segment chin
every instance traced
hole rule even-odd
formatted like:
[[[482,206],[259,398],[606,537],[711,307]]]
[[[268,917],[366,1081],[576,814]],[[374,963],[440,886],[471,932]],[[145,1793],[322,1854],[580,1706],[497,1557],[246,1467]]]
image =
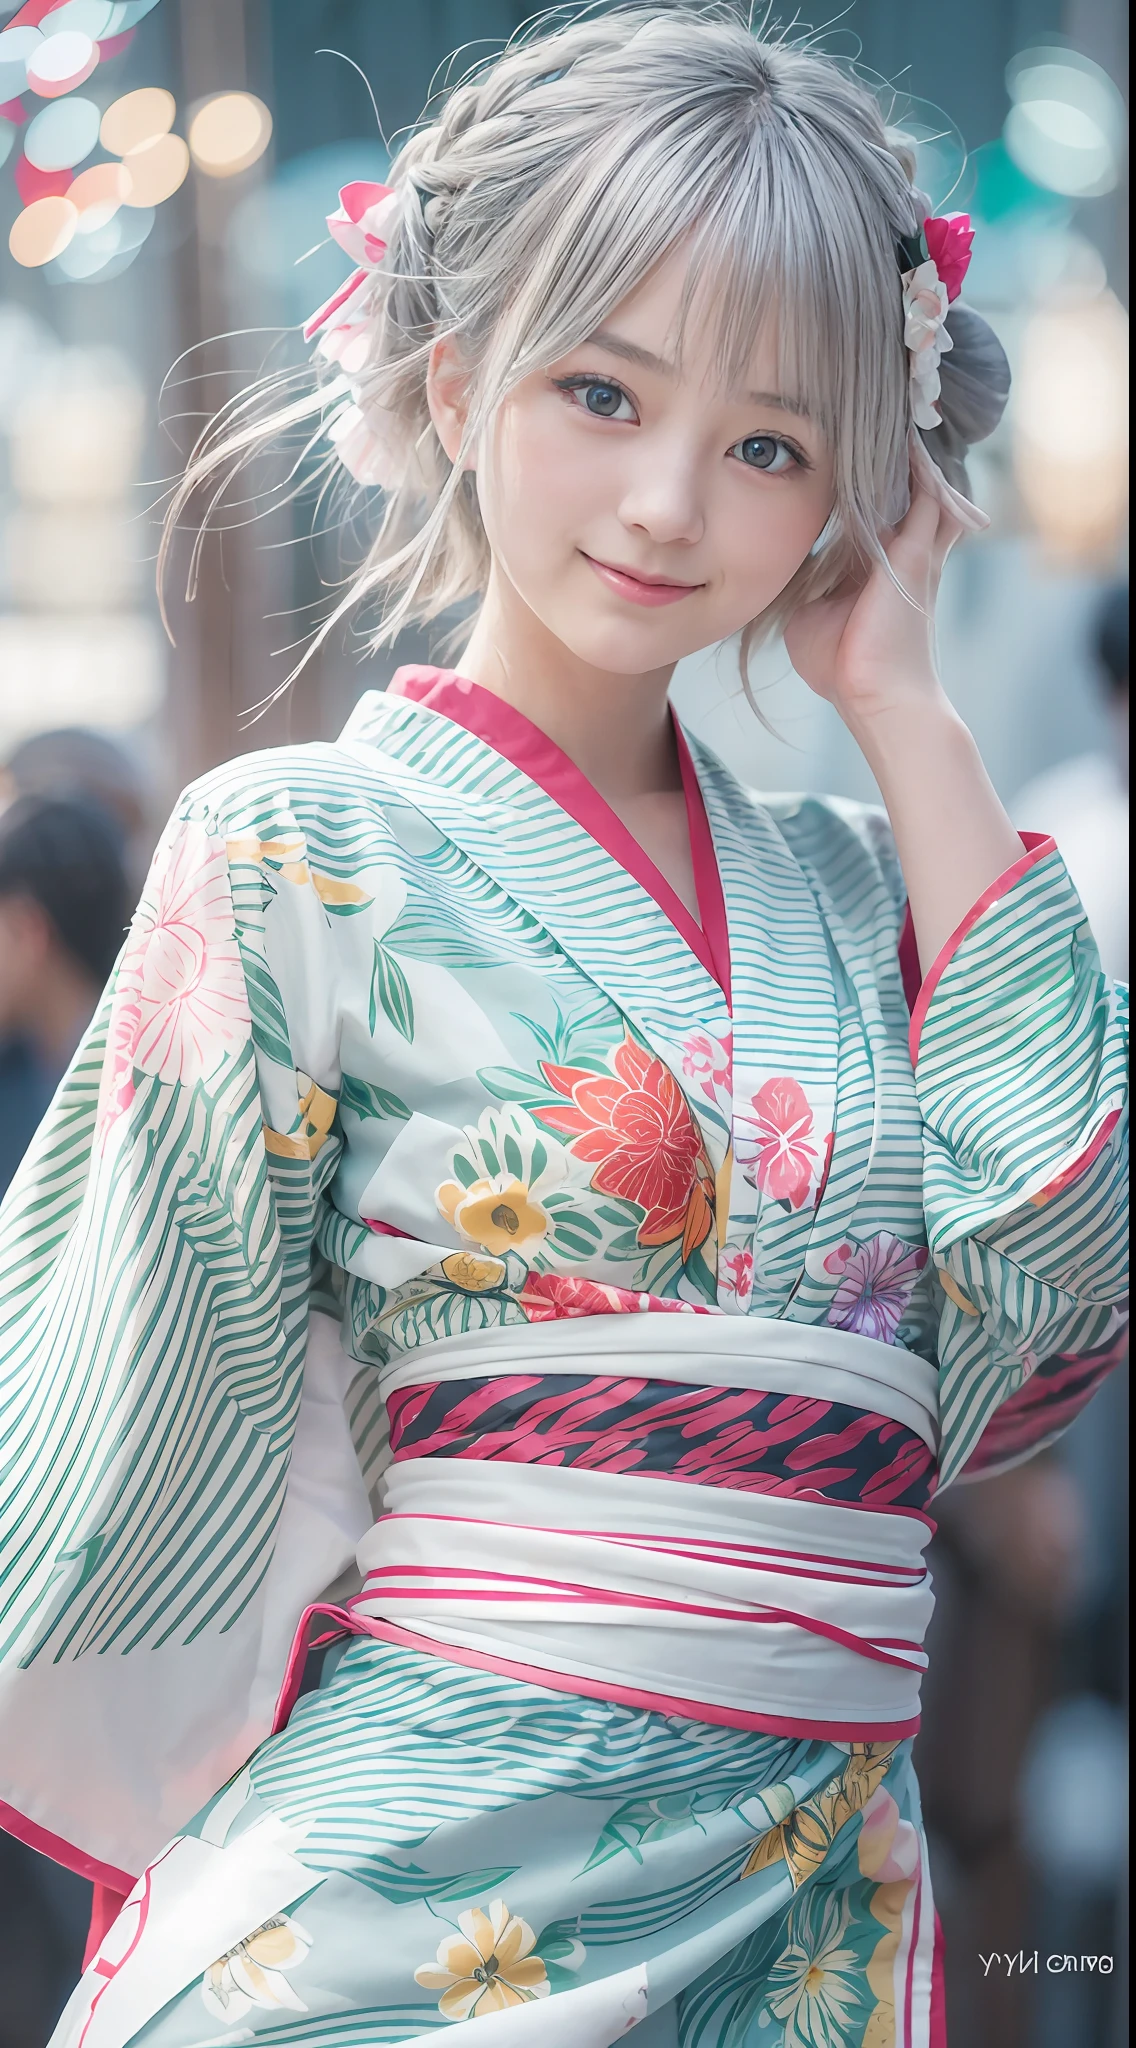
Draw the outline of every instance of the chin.
[[[652,629],[631,621],[627,625],[598,620],[590,625],[581,621],[578,612],[573,619],[551,626],[556,636],[576,659],[599,671],[632,678],[673,665],[679,660],[709,644],[712,636],[704,637],[699,633],[660,630],[657,621]]]

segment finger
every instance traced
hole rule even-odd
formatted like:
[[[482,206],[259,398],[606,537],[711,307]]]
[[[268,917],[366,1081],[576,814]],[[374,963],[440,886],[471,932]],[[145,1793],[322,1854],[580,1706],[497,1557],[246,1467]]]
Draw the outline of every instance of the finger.
[[[929,553],[934,543],[942,514],[940,501],[923,487],[917,478],[913,477],[909,509],[895,529],[893,543],[886,548],[890,556],[894,547],[920,554]]]
[[[948,513],[944,512],[931,556],[937,572],[941,572],[951,551],[962,537],[964,529],[961,522]]]

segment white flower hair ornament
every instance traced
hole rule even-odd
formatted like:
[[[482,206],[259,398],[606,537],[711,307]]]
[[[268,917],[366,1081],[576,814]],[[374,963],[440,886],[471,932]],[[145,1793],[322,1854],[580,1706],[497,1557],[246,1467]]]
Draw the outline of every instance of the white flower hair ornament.
[[[940,363],[955,345],[946,323],[951,305],[959,297],[970,262],[974,236],[969,215],[963,213],[939,217],[927,215],[918,234],[898,240],[896,248],[901,277],[905,343],[909,362],[909,394],[911,425],[908,444],[913,478],[951,512],[965,531],[980,532],[989,526],[989,517],[950,483],[940,467],[931,458],[920,434],[942,427]]]
[[[920,232],[896,243],[903,292],[904,338],[909,357],[911,415],[914,426],[927,431],[941,425],[939,368],[942,356],[954,346],[946,324],[950,304],[959,296],[971,256],[973,232],[968,214],[941,217],[927,216]]]
[[[394,489],[405,477],[408,455],[401,426],[394,414],[367,401],[361,379],[370,350],[370,332],[374,314],[372,285],[377,274],[382,273],[400,202],[398,191],[382,184],[358,181],[341,188],[337,211],[327,217],[328,232],[357,265],[350,277],[305,323],[302,336],[309,341],[319,336],[314,354],[339,368],[340,375],[328,390],[328,399],[344,399],[330,417],[326,432],[345,468],[358,484]]]

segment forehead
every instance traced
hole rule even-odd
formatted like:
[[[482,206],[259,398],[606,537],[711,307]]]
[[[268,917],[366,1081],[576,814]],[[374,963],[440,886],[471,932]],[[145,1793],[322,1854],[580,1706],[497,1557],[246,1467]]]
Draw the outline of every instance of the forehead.
[[[786,409],[806,416],[811,409],[782,338],[785,324],[773,295],[747,292],[739,305],[724,261],[707,261],[705,253],[689,238],[677,245],[615,305],[591,337],[610,352],[682,382],[693,382],[728,399],[773,398]]]

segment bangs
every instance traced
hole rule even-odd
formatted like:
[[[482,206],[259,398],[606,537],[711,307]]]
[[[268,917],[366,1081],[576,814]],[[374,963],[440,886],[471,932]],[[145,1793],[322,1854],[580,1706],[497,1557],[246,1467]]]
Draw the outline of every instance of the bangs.
[[[773,342],[779,391],[786,405],[812,419],[836,458],[836,509],[859,554],[873,553],[877,532],[898,514],[905,482],[906,386],[901,293],[890,216],[901,203],[902,173],[883,145],[836,146],[823,121],[790,117],[775,95],[714,76],[683,96],[656,46],[654,91],[644,91],[641,66],[635,95],[606,68],[603,85],[620,118],[602,121],[600,107],[581,109],[584,81],[577,75],[575,112],[588,136],[549,123],[562,160],[512,216],[517,281],[510,303],[487,327],[481,401],[470,438],[512,387],[583,343],[678,248],[690,252],[673,347],[678,361],[692,329],[712,334],[715,365],[726,389],[742,389],[759,336]],[[493,217],[494,168],[486,161],[482,222]],[[462,266],[477,271],[484,252],[469,247]],[[563,82],[551,81],[543,90],[555,98]]]

